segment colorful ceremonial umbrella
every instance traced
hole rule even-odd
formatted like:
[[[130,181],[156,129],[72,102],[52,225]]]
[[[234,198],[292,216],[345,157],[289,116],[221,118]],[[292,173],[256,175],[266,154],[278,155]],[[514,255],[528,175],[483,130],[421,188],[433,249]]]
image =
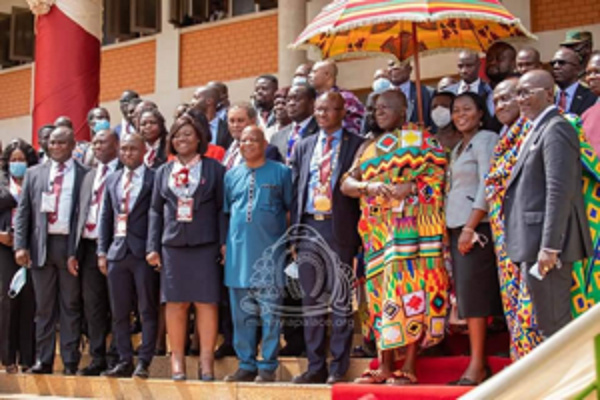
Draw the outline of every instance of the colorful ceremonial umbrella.
[[[420,85],[419,54],[466,49],[484,53],[495,41],[516,38],[535,38],[498,0],[334,0],[322,10],[290,47],[298,49],[317,48],[323,59],[386,55],[402,62],[414,56],[420,121],[423,121]]]

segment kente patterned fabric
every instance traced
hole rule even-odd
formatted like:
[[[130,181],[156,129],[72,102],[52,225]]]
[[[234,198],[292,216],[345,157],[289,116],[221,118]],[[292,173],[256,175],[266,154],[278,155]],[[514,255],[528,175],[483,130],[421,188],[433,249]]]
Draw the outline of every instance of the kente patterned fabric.
[[[497,0],[465,0],[461,1],[445,0],[336,0],[327,5],[305,29],[291,46],[302,50],[309,47],[318,48],[322,58],[337,58],[378,55],[385,52],[402,61],[412,57],[415,52],[413,41],[413,23],[416,23],[419,53],[437,52],[444,50],[469,49],[476,51],[485,51],[495,41],[516,38],[534,37],[521,23],[519,19],[515,17]]]
[[[515,361],[526,355],[542,341],[542,337],[537,328],[536,320],[530,293],[522,276],[520,268],[508,258],[505,247],[503,203],[508,179],[517,159],[518,152],[523,140],[532,128],[530,122],[520,118],[499,141],[495,149],[490,171],[486,178],[486,195],[490,205],[489,214],[498,262],[500,287],[504,311],[511,339],[510,348],[511,359]],[[598,253],[600,226],[600,166],[596,156],[584,137],[579,117],[570,114],[563,114],[566,118],[577,130],[580,138],[583,167],[583,183],[584,199],[596,254],[590,259],[574,264],[573,271],[572,302],[573,315],[577,316],[600,300],[600,259]]]
[[[446,159],[443,150],[431,135],[421,131],[414,125],[408,125],[391,133],[385,133],[367,142],[355,163],[362,182],[400,183],[411,181],[416,182],[418,194],[409,196],[404,202],[390,201],[374,196],[362,196],[361,201],[361,216],[357,230],[363,239],[370,328],[375,337],[379,350],[387,350],[415,343],[425,347],[437,344],[444,336],[448,304],[448,279],[442,256],[442,242],[445,225],[443,209],[444,170]]]

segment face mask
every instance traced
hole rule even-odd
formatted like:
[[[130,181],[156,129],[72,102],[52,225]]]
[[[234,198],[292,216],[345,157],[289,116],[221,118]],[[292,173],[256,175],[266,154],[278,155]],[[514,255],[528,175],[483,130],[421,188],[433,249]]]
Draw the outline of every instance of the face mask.
[[[21,267],[14,275],[12,279],[9,287],[8,296],[11,298],[15,298],[20,292],[24,286],[26,282],[27,278],[27,267]]]
[[[292,82],[292,86],[308,84],[308,80],[306,77],[302,76],[298,76],[294,77]]]
[[[431,113],[431,117],[433,121],[436,126],[441,128],[445,127],[450,124],[451,120],[451,114],[449,109],[445,107],[441,106],[437,106],[437,107],[433,109]]]
[[[391,83],[388,79],[384,78],[378,78],[373,82],[372,87],[373,91],[376,93],[381,93],[392,88],[392,84]]]
[[[24,176],[27,169],[27,162],[16,161],[14,162],[10,162],[9,165],[9,169],[10,175],[16,178],[21,178]]]
[[[110,124],[108,120],[104,119],[100,119],[95,122],[94,129],[93,127],[94,132],[98,132],[102,130],[109,130],[110,128]]]

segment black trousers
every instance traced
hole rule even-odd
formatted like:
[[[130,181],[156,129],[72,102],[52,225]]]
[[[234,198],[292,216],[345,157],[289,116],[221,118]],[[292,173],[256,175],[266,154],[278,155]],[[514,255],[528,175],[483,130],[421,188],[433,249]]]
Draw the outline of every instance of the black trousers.
[[[56,342],[56,323],[60,321],[60,354],[64,364],[78,365],[81,355],[79,350],[81,329],[81,295],[79,278],[72,275],[67,271],[68,245],[68,237],[64,235],[49,235],[47,241],[47,257],[46,264],[42,267],[34,267],[30,269],[34,287],[36,311],[35,311],[37,359],[44,364],[52,366],[54,362]]]
[[[109,304],[107,278],[100,271],[98,267],[96,254],[97,246],[96,240],[82,239],[78,250],[79,271],[81,282],[81,290],[83,302],[83,308],[84,322],[89,340],[90,344],[90,353],[93,363],[102,365],[106,364],[106,339],[110,329],[110,308]]]
[[[308,371],[317,374],[329,373],[329,375],[343,376],[348,371],[353,331],[353,319],[351,309],[351,296],[352,262],[356,252],[356,248],[342,245],[333,239],[332,219],[317,221],[313,217],[304,216],[301,222],[319,232],[320,238],[313,241],[302,239],[298,244],[298,260],[300,284],[303,292],[304,335],[308,362]],[[330,312],[331,334],[329,348],[332,358],[328,372],[326,362],[326,345],[327,317]]]
[[[29,271],[26,283],[17,297],[12,299],[7,296],[13,276],[21,268],[15,263],[13,249],[0,244],[0,362],[5,366],[17,364],[28,367],[34,365],[35,351],[35,327],[34,323],[35,301],[32,282]]]
[[[130,316],[136,306],[136,302],[142,322],[142,343],[138,349],[138,356],[140,360],[150,364],[154,355],[157,337],[159,301],[159,274],[143,260],[129,254],[121,261],[108,261],[108,282],[113,322],[113,331],[120,362],[132,362],[133,356],[133,349],[130,336]]]

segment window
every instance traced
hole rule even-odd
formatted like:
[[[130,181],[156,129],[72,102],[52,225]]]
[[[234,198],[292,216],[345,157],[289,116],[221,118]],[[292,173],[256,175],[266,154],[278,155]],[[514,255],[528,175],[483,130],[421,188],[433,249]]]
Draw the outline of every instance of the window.
[[[220,20],[229,17],[243,15],[266,10],[277,8],[277,0],[170,0],[170,15],[169,22],[178,27],[184,27],[196,24]]]
[[[159,33],[161,29],[161,0],[104,0],[104,37],[103,44],[109,44],[139,37],[146,35]]]
[[[11,20],[10,47],[9,58],[14,61],[23,62],[29,62],[33,61],[34,55],[34,46],[35,42],[34,27],[34,17],[28,8],[13,7],[12,10]]]
[[[11,14],[5,13],[0,13],[0,67],[5,68],[14,65],[14,62],[10,58],[10,40]]]

